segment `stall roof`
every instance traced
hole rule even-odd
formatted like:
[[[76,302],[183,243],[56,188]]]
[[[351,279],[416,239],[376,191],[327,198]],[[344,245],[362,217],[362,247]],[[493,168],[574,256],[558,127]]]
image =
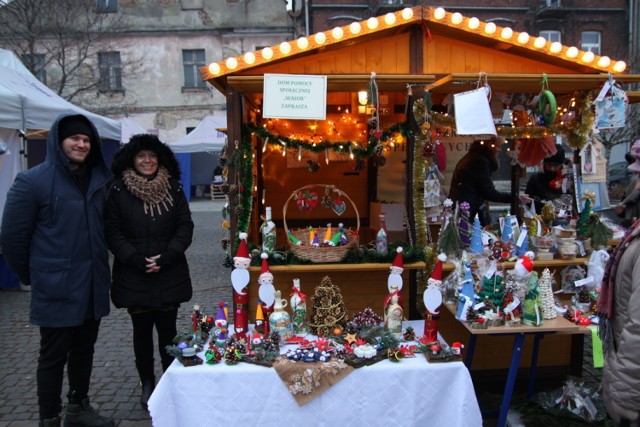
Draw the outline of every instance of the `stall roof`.
[[[288,61],[310,61],[314,55],[330,52],[337,54],[340,50],[354,45],[378,40],[382,41],[404,33],[418,33],[429,43],[433,40],[445,38],[472,45],[495,52],[501,52],[546,64],[554,71],[548,74],[549,87],[553,92],[560,93],[596,89],[612,75],[621,84],[640,83],[640,75],[622,74],[626,66],[624,62],[582,51],[574,47],[549,42],[540,38],[455,13],[447,12],[443,9],[424,6],[416,6],[391,13],[295,40],[213,63],[201,68],[202,76],[224,94],[227,87],[233,87],[242,93],[261,93],[263,89],[263,74]],[[421,69],[411,74],[391,73],[378,70],[376,80],[381,90],[402,90],[409,84],[424,84],[437,92],[458,92],[474,88],[478,80],[478,73],[460,73],[424,74]],[[541,88],[541,74],[503,73],[487,73],[487,80],[494,91],[515,92],[538,92]],[[328,76],[328,91],[350,91],[363,86],[372,76],[368,74],[335,74],[322,72]],[[632,101],[639,99],[637,92],[631,94]],[[431,58],[423,58],[425,64]]]

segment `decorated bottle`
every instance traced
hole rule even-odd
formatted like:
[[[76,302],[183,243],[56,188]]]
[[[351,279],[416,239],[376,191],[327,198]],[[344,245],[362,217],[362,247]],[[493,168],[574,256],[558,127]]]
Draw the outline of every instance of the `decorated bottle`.
[[[266,207],[264,221],[261,227],[262,239],[262,251],[268,254],[273,253],[275,248],[276,242],[276,231],[275,224],[272,220],[272,216],[271,207]]]
[[[399,304],[398,299],[398,290],[395,284],[392,288],[392,292],[389,297],[390,300],[388,304],[385,308],[384,323],[387,330],[392,334],[398,337],[402,335],[402,331],[403,309]]]
[[[375,248],[376,252],[380,254],[387,254],[388,250],[388,245],[387,236],[385,215],[380,213],[379,218],[379,229],[376,235]]]
[[[277,331],[282,341],[290,339],[293,335],[293,331],[291,317],[288,312],[284,311],[287,305],[287,301],[281,298],[281,291],[275,291],[274,311],[269,316],[269,327],[271,331]]]
[[[293,313],[292,325],[294,334],[299,335],[305,335],[307,332],[306,325],[307,307],[305,294],[301,292],[300,279],[296,278],[293,281],[292,291],[290,301],[290,306]]]

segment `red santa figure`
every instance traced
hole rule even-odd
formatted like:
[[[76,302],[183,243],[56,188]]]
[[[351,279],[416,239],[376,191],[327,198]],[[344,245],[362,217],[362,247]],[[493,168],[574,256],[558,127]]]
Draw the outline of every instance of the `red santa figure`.
[[[249,297],[247,289],[250,279],[250,275],[248,269],[250,265],[251,259],[249,255],[246,239],[247,239],[247,233],[239,233],[240,240],[238,249],[234,258],[234,269],[231,274],[231,280],[233,288],[234,314],[234,329],[235,335],[239,338],[246,338],[248,331],[248,307]]]
[[[431,276],[428,280],[427,287],[423,295],[423,300],[426,307],[424,325],[424,335],[427,342],[438,341],[438,332],[440,307],[442,303],[442,290],[441,292],[443,264],[446,259],[446,255],[440,253]]]
[[[518,259],[514,267],[514,273],[518,276],[523,278],[528,276],[532,272],[534,268],[533,260],[535,255],[533,251],[528,251],[519,259]]]
[[[275,288],[273,284],[274,277],[270,271],[269,266],[267,261],[268,257],[267,253],[262,253],[261,256],[262,260],[261,273],[258,278],[259,285],[258,294],[259,292],[259,297],[262,303],[262,309],[265,320],[264,323],[264,336],[269,337],[269,315],[273,312],[275,299]]]
[[[388,296],[385,302],[385,308],[393,293],[396,293],[398,296],[398,305],[403,306],[402,296],[401,292],[403,285],[403,280],[402,275],[404,268],[403,253],[403,248],[399,246],[396,250],[396,255],[392,264],[390,267],[390,273],[388,279]]]

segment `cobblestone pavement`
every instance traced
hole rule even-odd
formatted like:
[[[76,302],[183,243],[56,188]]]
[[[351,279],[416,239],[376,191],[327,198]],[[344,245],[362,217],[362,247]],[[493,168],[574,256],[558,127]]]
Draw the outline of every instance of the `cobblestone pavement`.
[[[0,427],[24,427],[37,426],[38,414],[35,376],[39,336],[38,328],[29,324],[30,292],[0,291],[0,341],[2,345],[0,351]],[[132,347],[130,318],[126,311],[112,307],[111,314],[103,319],[96,348],[90,393],[91,402],[100,413],[116,420],[119,427],[149,427],[151,423],[148,413],[142,409],[139,403],[140,390]],[[219,243],[223,235],[220,224],[223,201],[200,200],[191,202],[192,214],[195,226],[193,243],[187,251],[194,291],[192,301],[182,304],[178,317],[178,330],[189,327],[190,314],[194,303],[200,304],[205,312],[210,312],[219,300],[231,301],[230,270],[222,267],[223,252]],[[156,357],[156,372],[158,379],[161,374],[160,359]],[[63,395],[68,391],[65,379]]]
[[[29,292],[9,291],[0,291],[0,340],[2,344],[0,352],[0,427],[28,427],[37,425],[38,414],[35,375],[39,336],[38,329],[29,324],[28,315],[30,296]],[[139,402],[140,389],[132,349],[130,320],[126,311],[112,307],[111,314],[103,319],[96,348],[90,396],[94,407],[102,414],[113,418],[119,427],[151,427],[151,421],[147,412],[141,409]],[[205,312],[211,312],[219,300],[231,301],[230,271],[220,265],[224,254],[219,243],[224,234],[220,226],[223,201],[198,200],[191,203],[195,229],[193,243],[187,252],[195,294],[190,302],[182,305],[178,317],[178,330],[188,328],[193,304],[199,303]],[[601,370],[592,368],[591,340],[588,335],[585,339],[584,380],[592,386],[598,386]],[[161,375],[159,360],[155,360],[157,377]],[[66,379],[62,393],[67,393]]]

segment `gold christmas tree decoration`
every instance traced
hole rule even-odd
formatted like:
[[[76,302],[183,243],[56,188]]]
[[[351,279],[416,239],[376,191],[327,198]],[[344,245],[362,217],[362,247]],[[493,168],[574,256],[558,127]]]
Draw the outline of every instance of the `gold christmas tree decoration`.
[[[344,329],[347,322],[347,317],[343,299],[339,287],[333,284],[329,276],[325,276],[321,281],[320,285],[316,287],[312,300],[311,312],[309,324],[309,328],[312,333],[318,336],[328,336],[336,326],[340,326]]]

